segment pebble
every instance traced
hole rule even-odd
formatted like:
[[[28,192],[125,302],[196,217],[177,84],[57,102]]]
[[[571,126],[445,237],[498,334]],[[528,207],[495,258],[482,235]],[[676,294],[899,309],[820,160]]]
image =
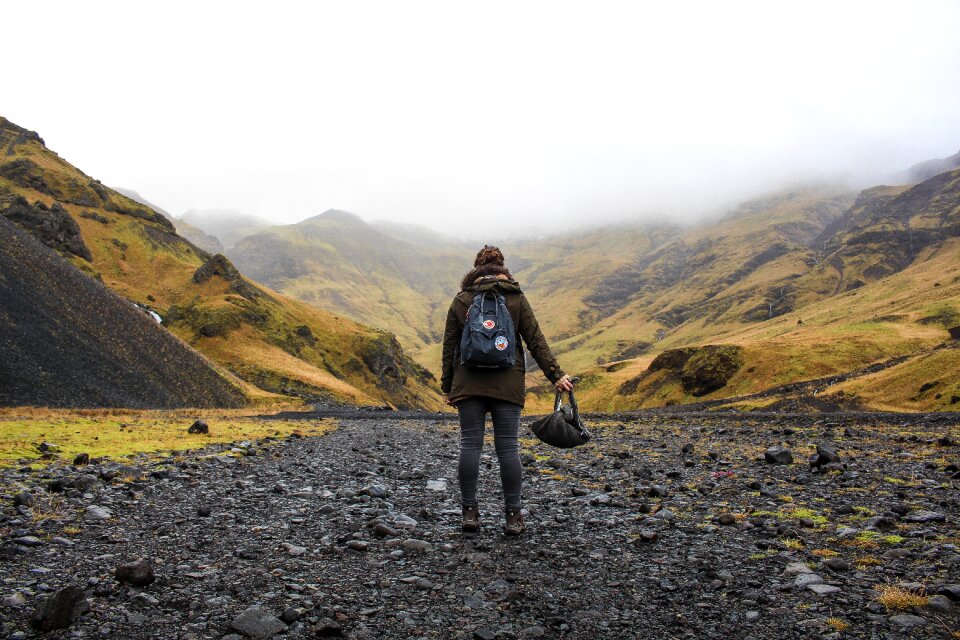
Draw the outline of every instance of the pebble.
[[[23,606],[28,602],[23,594],[18,592],[3,598],[2,602],[2,606],[12,608],[17,608]]]
[[[814,574],[813,570],[805,563],[801,562],[792,562],[788,564],[783,573],[785,575]]]
[[[717,518],[717,522],[722,525],[727,526],[736,525],[736,517],[731,513],[722,513]]]
[[[287,630],[287,626],[267,609],[259,606],[251,606],[233,619],[231,623],[231,628],[246,637],[256,640],[265,639]]]
[[[16,538],[12,541],[16,544],[26,547],[37,547],[42,546],[44,542],[38,538],[34,536],[25,536]]]
[[[85,519],[91,521],[100,521],[109,519],[113,515],[109,509],[96,505],[92,505],[86,508]]]
[[[402,530],[410,530],[415,529],[418,524],[416,520],[406,515],[401,514],[396,516],[393,522],[394,528]]]
[[[842,590],[838,587],[833,585],[823,584],[818,584],[814,583],[805,585],[808,590],[812,591],[818,595],[825,595],[839,592]]]
[[[433,545],[427,541],[419,539],[407,539],[402,542],[402,548],[406,551],[431,552],[433,548]]]
[[[928,624],[928,621],[924,618],[919,616],[907,614],[900,614],[902,615],[891,616],[890,621],[896,625],[904,627],[924,626]]]
[[[281,545],[288,555],[295,556],[301,556],[305,555],[308,551],[307,547],[302,546],[298,546],[290,543],[284,543]]]
[[[774,446],[767,449],[764,453],[764,460],[769,464],[788,465],[793,463],[793,458],[792,453],[789,449],[782,447]]]
[[[938,613],[947,614],[953,613],[956,608],[948,598],[942,595],[933,595],[928,598],[927,608]]]
[[[913,523],[945,522],[946,518],[944,514],[933,511],[922,510],[907,514],[904,518],[905,521]]]
[[[794,587],[800,589],[805,588],[809,585],[823,584],[823,578],[817,574],[811,573],[802,573],[797,576],[794,581]]]
[[[146,586],[155,582],[155,577],[153,567],[149,560],[141,558],[129,563],[118,565],[115,571],[115,577],[120,583],[140,587]]]
[[[315,636],[320,638],[329,637],[338,637],[343,635],[343,630],[341,625],[337,621],[330,618],[322,618],[317,624],[314,629]]]

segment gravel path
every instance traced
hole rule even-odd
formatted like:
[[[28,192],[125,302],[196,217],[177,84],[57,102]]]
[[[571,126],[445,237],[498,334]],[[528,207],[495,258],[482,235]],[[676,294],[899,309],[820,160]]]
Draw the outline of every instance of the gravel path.
[[[106,463],[0,470],[1,635],[11,638],[241,638],[245,637],[456,638],[951,638],[960,629],[959,429],[955,420],[912,416],[899,423],[837,417],[667,415],[650,413],[596,424],[593,444],[565,452],[524,440],[525,495],[529,529],[519,540],[502,536],[496,458],[488,444],[481,483],[483,529],[474,537],[460,535],[455,472],[457,437],[454,424],[441,420],[343,420],[339,429],[322,437],[259,441],[215,448],[162,460],[142,458],[128,466]],[[877,600],[884,586],[898,585],[915,600],[890,610]],[[48,608],[35,624],[70,623],[67,628],[38,634],[31,626],[31,614],[46,601]],[[772,446],[792,452],[793,464],[767,462],[764,453]],[[790,457],[780,449],[766,452],[771,461]],[[807,462],[820,443],[817,468]]]

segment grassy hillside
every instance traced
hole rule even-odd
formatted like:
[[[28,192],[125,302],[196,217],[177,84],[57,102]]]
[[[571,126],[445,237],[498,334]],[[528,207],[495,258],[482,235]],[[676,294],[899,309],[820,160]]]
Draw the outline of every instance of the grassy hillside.
[[[274,293],[244,278],[223,256],[211,256],[177,234],[170,220],[147,207],[103,186],[48,150],[38,136],[0,118],[0,202],[11,203],[18,195],[42,208],[63,212],[79,231],[72,243],[63,244],[56,233],[46,239],[75,265],[130,300],[154,311],[163,318],[163,325],[193,347],[247,382],[247,394],[268,397],[272,394],[290,394],[356,404],[391,404],[404,407],[440,407],[435,385],[427,374],[407,358],[392,335]]]
[[[795,280],[790,310],[767,320],[735,323],[689,319],[675,328],[646,356],[588,370],[583,402],[588,408],[607,409],[651,406],[754,393],[770,387],[854,370],[896,356],[910,356],[905,362],[873,374],[838,383],[825,390],[828,394],[843,394],[837,399],[867,407],[931,410],[957,408],[953,397],[960,393],[954,372],[960,369],[960,355],[948,331],[960,323],[960,173],[955,170],[911,187],[883,188],[867,191],[833,228],[821,251],[815,253],[815,265]],[[684,345],[710,343],[741,346],[745,364],[721,389],[699,399],[685,392],[678,379],[661,372],[647,372],[654,353]]]
[[[875,387],[848,379],[822,390],[847,406],[949,409],[953,388],[943,379],[938,392],[882,397],[883,379],[899,389],[920,388],[931,376],[929,363],[951,362],[957,350],[941,347],[955,321],[957,286],[952,275],[960,262],[952,243],[958,234],[956,172],[936,175],[917,185],[871,188],[858,195],[830,185],[800,187],[744,203],[725,216],[688,227],[663,224],[592,229],[536,240],[502,244],[510,267],[531,300],[564,369],[582,375],[581,400],[586,409],[617,410],[728,398],[872,367],[894,357],[908,360],[871,374]],[[435,368],[439,360],[439,332],[446,303],[469,264],[472,248],[417,229],[393,225],[370,225],[347,213],[332,211],[299,224],[271,229],[240,242],[232,254],[243,267],[292,296],[336,308],[346,314],[391,329],[422,364]],[[533,370],[528,378],[531,410],[546,409],[552,397],[540,374]],[[690,363],[647,371],[659,354],[692,347]],[[725,366],[717,354],[730,352],[734,361],[718,389],[702,383]]]
[[[676,346],[703,342],[725,331],[787,313],[793,308],[792,288],[794,281],[815,266],[816,252],[808,245],[851,204],[851,195],[831,187],[815,187],[780,194],[745,203],[725,217],[688,228],[632,230],[611,229],[584,234],[574,240],[556,263],[542,257],[567,245],[567,238],[556,238],[517,249],[530,264],[517,273],[540,316],[548,337],[554,338],[564,368],[581,371],[601,363],[631,358]]]
[[[209,253],[222,253],[224,249],[222,244],[218,238],[205,232],[201,229],[182,219],[177,219],[171,214],[148,200],[134,190],[115,187],[115,191],[161,214],[173,223],[177,234],[188,240],[199,248]]]
[[[447,305],[458,289],[459,279],[470,265],[471,253],[458,247],[436,248],[434,239],[425,237],[423,243],[415,244],[417,235],[406,228],[394,226],[380,227],[369,224],[353,214],[332,210],[294,225],[271,228],[242,240],[227,253],[244,273],[290,296],[394,333],[407,352],[422,365],[438,374],[439,354],[436,348],[441,338]]]

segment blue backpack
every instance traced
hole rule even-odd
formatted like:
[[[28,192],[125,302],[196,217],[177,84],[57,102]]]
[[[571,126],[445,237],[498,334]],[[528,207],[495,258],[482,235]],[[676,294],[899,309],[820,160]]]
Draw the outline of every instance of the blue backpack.
[[[468,311],[460,346],[460,364],[473,368],[490,368],[495,369],[510,368],[514,366],[516,357],[516,335],[513,321],[506,306],[504,297],[501,292],[486,291],[476,294]]]

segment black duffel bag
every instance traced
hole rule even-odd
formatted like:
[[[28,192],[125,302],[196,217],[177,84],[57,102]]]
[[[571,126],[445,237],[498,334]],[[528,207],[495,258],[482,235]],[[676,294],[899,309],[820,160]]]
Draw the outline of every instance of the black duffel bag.
[[[584,444],[590,440],[591,435],[581,420],[573,391],[568,391],[570,404],[564,406],[562,400],[563,392],[557,391],[555,401],[555,409],[553,413],[537,420],[530,425],[533,432],[537,438],[549,445],[560,448],[569,448]]]

